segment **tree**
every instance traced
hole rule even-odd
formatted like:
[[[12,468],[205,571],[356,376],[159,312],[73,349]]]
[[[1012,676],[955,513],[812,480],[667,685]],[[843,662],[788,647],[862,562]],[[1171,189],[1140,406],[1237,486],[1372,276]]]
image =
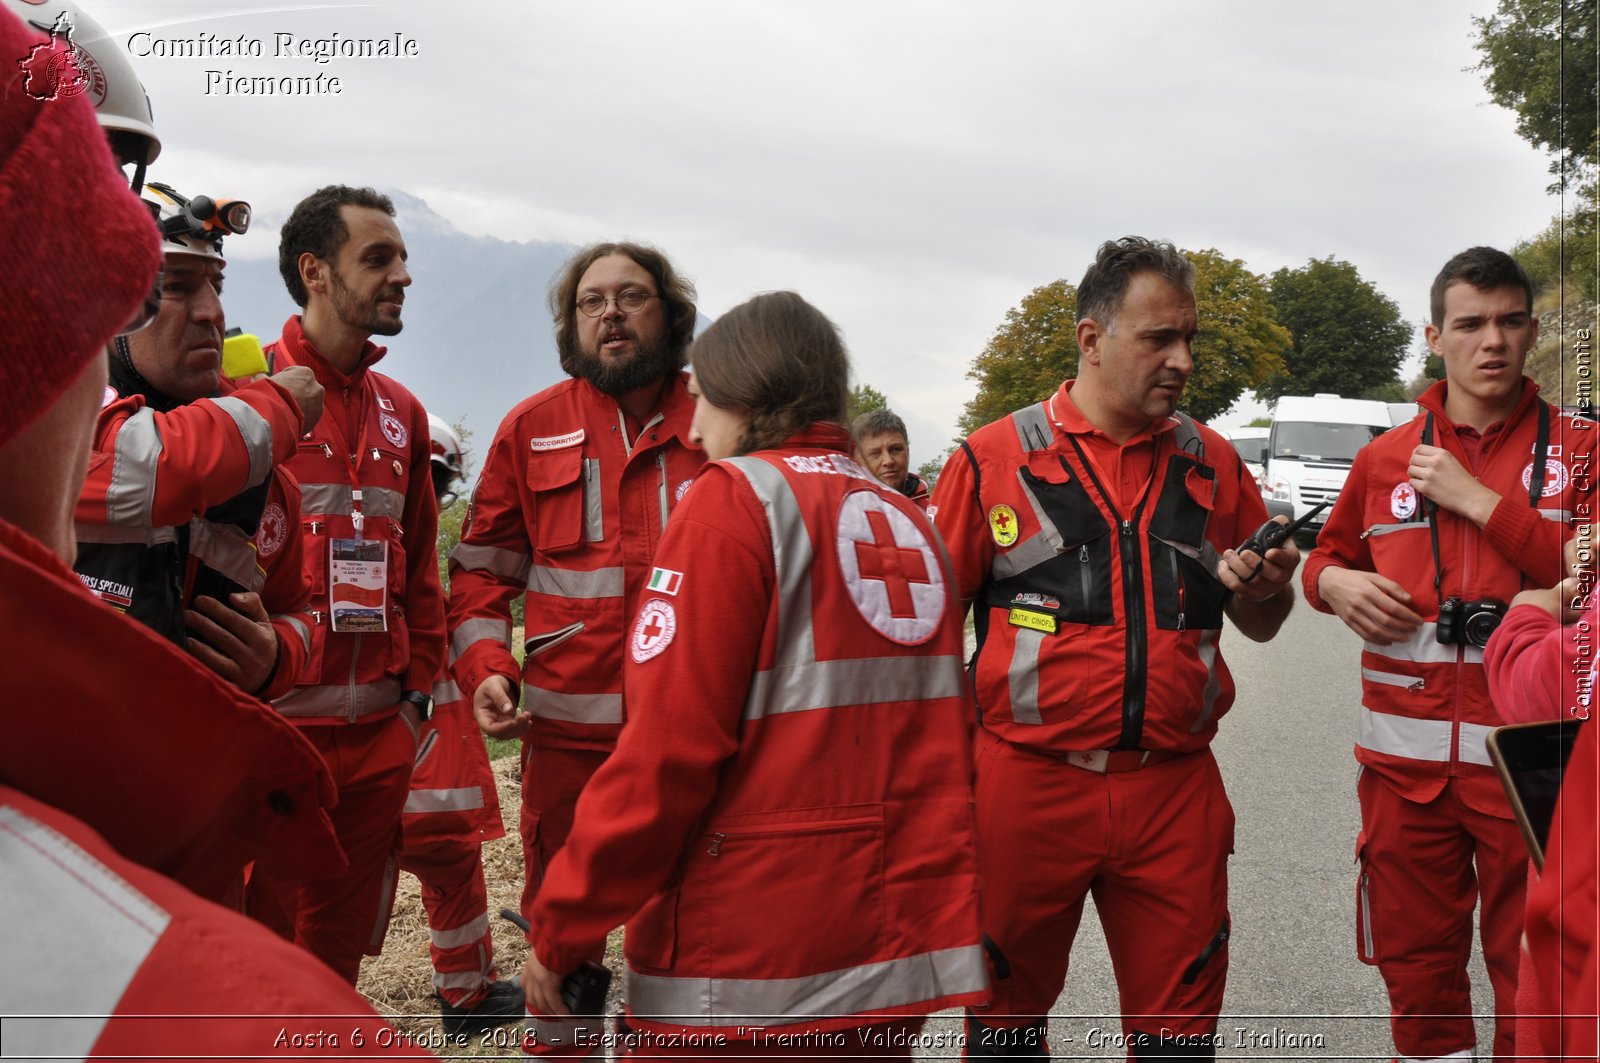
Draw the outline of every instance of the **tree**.
[[[1382,394],[1399,383],[1398,370],[1412,337],[1412,327],[1405,322],[1397,304],[1360,276],[1354,265],[1332,258],[1312,260],[1299,269],[1280,268],[1271,278],[1271,299],[1277,318],[1293,335],[1293,344],[1287,355],[1285,371],[1257,389],[1258,397],[1272,403],[1285,394],[1333,393],[1349,397]]]
[[[1032,290],[1019,305],[1007,311],[1005,320],[969,369],[966,377],[979,383],[977,391],[965,407],[958,424],[963,435],[1046,397],[1065,379],[1076,375],[1079,355],[1075,337],[1076,288],[1062,279]]]
[[[1560,187],[1596,163],[1600,142],[1597,138],[1597,0],[1502,0],[1495,15],[1472,20],[1479,34],[1475,45],[1483,55],[1478,65],[1492,100],[1516,113],[1518,134],[1553,157],[1549,167]]]
[[[1247,389],[1257,389],[1285,370],[1283,356],[1291,344],[1290,332],[1275,320],[1266,281],[1246,268],[1241,260],[1227,258],[1213,248],[1186,254],[1196,269],[1195,287],[1199,329],[1193,348],[1194,368],[1182,396],[1181,409],[1205,423],[1227,412]]]
[[[852,389],[847,402],[845,421],[847,428],[860,414],[889,406],[886,397],[868,384],[859,384]]]
[[[1210,420],[1227,411],[1242,394],[1283,370],[1282,354],[1291,342],[1288,333],[1274,322],[1265,280],[1247,270],[1243,263],[1211,249],[1185,253],[1196,266],[1196,298],[1200,332],[1194,346],[1195,368],[1184,393],[1182,408],[1200,421]],[[1075,337],[1076,289],[1063,279],[1030,291],[1019,306],[1008,310],[1005,320],[966,374],[979,385],[958,422],[964,434],[1050,395],[1064,379],[1077,376],[1079,353]]]

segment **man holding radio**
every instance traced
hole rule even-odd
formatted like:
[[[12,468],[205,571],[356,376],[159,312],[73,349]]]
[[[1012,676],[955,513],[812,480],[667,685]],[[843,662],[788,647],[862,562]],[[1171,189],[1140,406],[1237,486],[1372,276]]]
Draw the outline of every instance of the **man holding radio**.
[[[1397,1053],[1408,1058],[1472,1055],[1476,1044],[1467,974],[1474,901],[1481,895],[1481,943],[1495,998],[1495,1056],[1512,1055],[1514,997],[1528,855],[1486,751],[1485,737],[1500,721],[1488,695],[1482,649],[1517,592],[1559,582],[1572,517],[1591,504],[1593,484],[1586,472],[1593,425],[1568,416],[1537,397],[1538,386],[1521,371],[1537,336],[1530,281],[1510,255],[1481,246],[1452,257],[1433,282],[1427,342],[1444,363],[1447,378],[1420,396],[1421,416],[1379,437],[1361,451],[1303,573],[1304,591],[1314,608],[1335,614],[1363,638],[1363,695],[1355,753],[1361,765],[1357,948],[1361,961],[1378,966],[1388,988]]]

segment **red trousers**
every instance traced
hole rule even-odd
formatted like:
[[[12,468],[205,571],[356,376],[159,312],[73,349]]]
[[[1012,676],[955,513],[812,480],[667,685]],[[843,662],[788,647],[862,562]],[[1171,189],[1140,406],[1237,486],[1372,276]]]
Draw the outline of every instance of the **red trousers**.
[[[1040,1023],[1063,990],[1071,948],[1087,895],[1093,895],[1118,981],[1124,1033],[1189,1037],[1213,1034],[1223,998],[1228,959],[1227,860],[1233,848],[1234,818],[1215,760],[1208,749],[1129,772],[1097,774],[1038,753],[1021,750],[979,730],[976,755],[976,807],[981,926],[1009,962],[1010,977],[995,979],[993,1003],[973,1013],[984,1025],[1011,1030]]]
[[[302,727],[302,732],[324,756],[338,790],[338,804],[330,811],[338,839],[350,864],[339,876],[311,881],[287,880],[257,866],[247,887],[246,908],[249,914],[320,958],[351,985],[356,985],[362,955],[380,952],[392,903],[401,812],[406,800],[417,745],[409,725],[398,715],[370,724]]]
[[[1468,971],[1474,908],[1481,895],[1480,936],[1497,1016],[1493,1055],[1512,1056],[1515,1048],[1515,994],[1529,857],[1516,823],[1466,807],[1453,781],[1433,801],[1423,804],[1404,799],[1371,771],[1363,771],[1358,786],[1362,817],[1359,857],[1357,948],[1362,961],[1378,966],[1388,991],[1396,1053],[1407,1058],[1437,1057],[1473,1049],[1476,1044]]]
[[[571,831],[576,801],[584,786],[609,754],[601,751],[537,748],[524,744],[522,798],[519,825],[523,844],[525,876],[521,907],[525,917],[531,915],[533,902],[544,873]],[[582,1058],[602,1052],[606,1045],[597,1041],[585,1043],[579,1030],[586,1026],[593,1030],[593,1021],[531,1018],[525,1053],[542,1057]]]

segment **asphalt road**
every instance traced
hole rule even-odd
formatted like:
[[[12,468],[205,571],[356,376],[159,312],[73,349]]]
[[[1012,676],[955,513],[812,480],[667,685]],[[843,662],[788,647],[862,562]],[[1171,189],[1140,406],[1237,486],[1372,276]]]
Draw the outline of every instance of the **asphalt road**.
[[[1239,693],[1214,746],[1237,817],[1236,850],[1230,867],[1231,960],[1222,1019],[1223,1056],[1258,1059],[1308,1057],[1391,1058],[1387,1002],[1378,969],[1361,964],[1354,952],[1354,846],[1359,825],[1352,751],[1360,696],[1358,638],[1332,616],[1316,613],[1301,601],[1275,640],[1259,646],[1230,629],[1221,644]],[[1121,1058],[1117,998],[1104,940],[1090,904],[1074,947],[1066,990],[1051,1013],[1053,1058]],[[1475,944],[1472,971],[1475,1009],[1481,1014],[1493,1010],[1487,981]],[[941,1017],[928,1024],[930,1041],[957,1029],[956,1021]],[[1479,1045],[1485,1053],[1492,1038],[1492,1022],[1479,1018]],[[927,1056],[948,1054],[942,1045],[930,1044]]]

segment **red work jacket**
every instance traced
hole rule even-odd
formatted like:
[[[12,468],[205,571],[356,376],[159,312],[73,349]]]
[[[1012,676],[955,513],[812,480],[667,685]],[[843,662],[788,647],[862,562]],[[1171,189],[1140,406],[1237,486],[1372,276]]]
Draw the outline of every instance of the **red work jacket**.
[[[625,940],[630,1022],[653,1028],[723,1030],[751,1022],[810,1031],[854,1025],[865,1015],[919,1014],[984,999],[987,977],[977,929],[968,708],[961,665],[962,629],[942,552],[920,509],[846,457],[851,439],[840,425],[813,425],[778,448],[707,465],[673,517],[627,641],[625,678],[631,713],[617,746],[579,798],[573,831],[540,886],[530,937],[543,963],[558,971],[575,967],[615,924],[631,916]]]
[[[1431,413],[1433,442],[1473,469],[1454,426],[1443,414],[1447,384],[1437,383],[1418,400],[1425,413],[1371,441],[1358,454],[1302,576],[1308,602],[1324,612],[1332,611],[1317,592],[1318,577],[1330,565],[1378,573],[1402,585],[1424,622],[1407,642],[1386,646],[1366,642],[1361,656],[1362,695],[1355,751],[1356,759],[1411,801],[1428,802],[1438,795],[1451,777],[1460,778],[1463,800],[1478,811],[1510,819],[1511,813],[1485,745],[1488,732],[1503,722],[1490,699],[1479,647],[1437,642],[1437,620],[1441,598],[1509,601],[1521,588],[1551,586],[1563,577],[1562,549],[1576,515],[1593,512],[1593,424],[1550,410],[1544,485],[1530,501],[1539,419],[1538,385],[1525,378],[1523,397],[1483,456],[1479,479],[1502,496],[1485,529],[1441,507],[1437,512],[1439,563],[1436,567],[1424,500],[1410,485],[1407,469]]]
[[[522,685],[522,704],[535,718],[525,741],[536,747],[610,750],[625,716],[621,663],[629,603],[636,602],[670,514],[705,458],[687,442],[693,407],[681,372],[666,383],[657,412],[633,440],[616,400],[584,380],[566,380],[526,400],[508,414],[495,437],[476,488],[469,520],[450,562],[451,669],[469,703],[478,686],[492,674]],[[526,655],[520,669],[511,652],[511,601],[525,592]]]
[[[931,512],[953,558],[960,598],[973,603],[979,645],[974,682],[984,726],[1011,743],[1055,754],[1114,748],[1189,751],[1207,746],[1234,699],[1234,684],[1218,648],[1228,592],[1214,575],[1221,551],[1235,547],[1268,518],[1258,490],[1232,446],[1220,434],[1179,414],[1120,446],[1124,455],[1138,447],[1137,467],[1150,469],[1145,485],[1128,500],[1090,458],[1092,428],[1069,398],[1069,380],[1050,399],[979,429],[951,456],[938,482]]]
[[[309,723],[371,723],[395,714],[402,690],[431,691],[444,657],[443,598],[435,545],[438,516],[430,469],[429,431],[424,408],[404,386],[370,369],[386,351],[369,343],[354,373],[345,377],[308,343],[298,316],[289,319],[280,338],[266,349],[275,371],[291,364],[310,367],[326,391],[323,417],[301,441],[288,467],[301,486],[301,526],[306,572],[311,588],[313,624],[310,653],[295,690],[274,702],[281,713]],[[381,607],[388,630],[333,632],[330,605],[331,542],[355,538],[358,512],[364,542],[385,544],[387,555],[387,594]]]

